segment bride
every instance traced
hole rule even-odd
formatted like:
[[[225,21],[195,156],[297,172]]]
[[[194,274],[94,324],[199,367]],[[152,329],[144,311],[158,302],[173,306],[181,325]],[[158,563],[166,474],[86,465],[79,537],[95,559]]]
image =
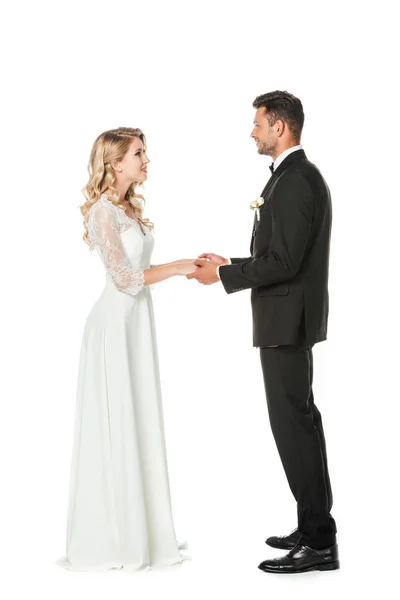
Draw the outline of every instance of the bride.
[[[165,444],[159,370],[151,292],[149,286],[176,275],[184,276],[196,270],[193,258],[155,266],[149,263],[154,244],[153,224],[143,217],[143,198],[135,189],[147,179],[146,138],[140,129],[120,128],[102,133],[94,142],[89,163],[89,181],[84,189],[86,201],[81,207],[85,225],[84,241],[99,254],[106,271],[105,288],[87,318],[81,347],[71,471],[67,531],[66,556],[56,561],[60,566],[77,571],[105,571],[111,569],[123,569],[128,572],[180,563],[184,558],[176,539],[172,517]]]

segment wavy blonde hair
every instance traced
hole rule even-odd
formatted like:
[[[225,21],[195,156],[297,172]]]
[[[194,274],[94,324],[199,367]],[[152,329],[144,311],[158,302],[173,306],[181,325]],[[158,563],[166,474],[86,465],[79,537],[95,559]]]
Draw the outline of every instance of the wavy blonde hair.
[[[112,203],[126,211],[126,207],[121,204],[118,192],[114,186],[116,178],[111,163],[121,161],[128,150],[130,145],[135,137],[139,138],[146,149],[146,138],[142,131],[137,128],[120,127],[116,129],[105,131],[96,138],[91,151],[88,167],[89,181],[82,190],[84,196],[87,200],[79,207],[83,217],[85,231],[83,237],[84,241],[92,248],[88,233],[88,222],[90,209],[99,199],[106,189],[111,190],[112,194],[106,194]],[[155,227],[149,219],[143,218],[145,201],[142,195],[136,193],[136,187],[143,184],[134,182],[128,189],[124,198],[129,204],[137,220],[151,229]]]

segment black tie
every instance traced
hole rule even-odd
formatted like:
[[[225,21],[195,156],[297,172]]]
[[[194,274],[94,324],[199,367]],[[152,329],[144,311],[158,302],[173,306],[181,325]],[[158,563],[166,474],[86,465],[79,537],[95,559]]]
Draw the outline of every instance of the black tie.
[[[269,168],[272,174],[274,171],[274,163],[272,163],[269,167]]]

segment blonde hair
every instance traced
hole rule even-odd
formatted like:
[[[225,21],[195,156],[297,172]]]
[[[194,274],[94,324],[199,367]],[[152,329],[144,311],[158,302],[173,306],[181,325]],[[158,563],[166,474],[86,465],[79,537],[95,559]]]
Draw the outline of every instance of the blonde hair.
[[[105,131],[96,138],[92,148],[88,165],[89,181],[82,190],[84,196],[87,200],[79,207],[83,217],[85,231],[83,237],[84,241],[92,248],[88,233],[88,222],[90,209],[99,199],[106,189],[111,190],[111,195],[107,194],[110,202],[126,211],[125,206],[121,204],[118,192],[113,185],[116,179],[111,163],[121,161],[128,150],[130,145],[135,137],[139,138],[146,149],[146,141],[145,136],[141,130],[137,128],[119,127],[121,128]],[[137,220],[151,229],[155,228],[150,220],[142,218],[145,202],[144,197],[136,192],[137,183],[133,182],[128,189],[124,198],[129,204]]]

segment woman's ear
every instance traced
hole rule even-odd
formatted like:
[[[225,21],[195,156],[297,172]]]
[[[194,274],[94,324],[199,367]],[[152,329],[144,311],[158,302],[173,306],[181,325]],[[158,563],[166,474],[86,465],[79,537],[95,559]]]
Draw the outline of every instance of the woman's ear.
[[[122,167],[121,169],[120,163],[116,162],[112,162],[111,165],[112,169],[117,172],[122,172]]]

